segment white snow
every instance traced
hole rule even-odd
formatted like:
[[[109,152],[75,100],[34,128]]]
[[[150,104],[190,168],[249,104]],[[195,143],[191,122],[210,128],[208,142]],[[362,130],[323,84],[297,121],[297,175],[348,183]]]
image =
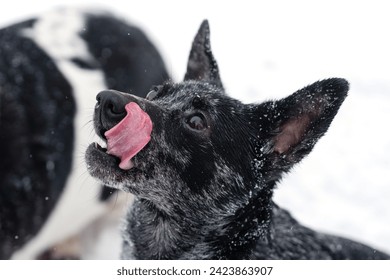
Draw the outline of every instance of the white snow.
[[[266,99],[283,97],[317,80],[332,77],[344,77],[352,84],[349,95],[326,135],[318,144],[313,152],[283,180],[276,192],[276,201],[282,206],[290,210],[296,218],[308,226],[359,240],[390,252],[390,139],[387,122],[390,118],[390,40],[388,34],[390,19],[385,1],[338,1],[334,0],[320,1],[212,1],[201,0],[191,1],[104,1],[45,1],[37,0],[30,3],[26,1],[21,5],[17,0],[4,5],[0,11],[0,22],[1,26],[24,19],[26,15],[34,15],[61,5],[93,3],[94,7],[99,4],[112,10],[145,29],[163,54],[168,69],[177,81],[183,77],[192,40],[202,20],[206,18],[210,21],[212,49],[218,62],[225,88],[233,96],[248,102],[262,101]]]

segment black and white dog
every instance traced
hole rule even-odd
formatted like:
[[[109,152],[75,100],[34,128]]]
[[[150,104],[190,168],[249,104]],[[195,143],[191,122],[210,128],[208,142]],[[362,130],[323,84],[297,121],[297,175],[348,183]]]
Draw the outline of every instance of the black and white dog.
[[[327,130],[346,96],[349,88],[348,82],[343,79],[335,78],[320,81],[306,87],[283,99],[256,104],[244,104],[226,95],[219,74],[218,68],[210,47],[208,22],[204,21],[194,40],[184,81],[176,84],[168,82],[150,92],[145,100],[136,96],[115,91],[103,91],[98,94],[94,117],[95,131],[106,143],[106,149],[93,142],[85,152],[89,173],[106,185],[132,193],[136,198],[127,215],[127,223],[124,231],[123,258],[150,259],[389,259],[388,255],[357,242],[316,232],[299,224],[288,212],[278,207],[272,200],[273,190],[282,176],[307,155]]]
[[[116,246],[114,233],[104,234],[98,219],[104,218],[111,224],[117,223],[117,218],[109,218],[120,205],[117,195],[110,197],[110,191],[101,188],[96,181],[89,179],[84,162],[83,152],[91,139],[91,131],[87,125],[93,110],[96,93],[106,88],[114,88],[142,96],[155,84],[159,84],[168,79],[164,64],[156,49],[140,29],[103,12],[85,12],[74,9],[62,9],[0,30],[0,229],[0,259],[17,258],[27,259],[47,256],[42,254],[56,244],[78,233],[93,222],[100,232],[93,231],[96,238],[110,238],[112,247]],[[115,258],[116,256],[106,255],[97,248],[84,251],[83,257]],[[93,243],[90,235],[85,243]],[[120,248],[120,241],[118,232],[118,253]]]

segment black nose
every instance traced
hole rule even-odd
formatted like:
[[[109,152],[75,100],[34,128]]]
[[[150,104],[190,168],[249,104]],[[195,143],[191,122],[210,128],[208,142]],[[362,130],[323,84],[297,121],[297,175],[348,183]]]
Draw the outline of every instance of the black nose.
[[[123,119],[126,115],[125,105],[129,102],[128,98],[125,94],[115,91],[111,90],[107,90],[99,93],[96,98],[97,102],[96,106],[96,110],[100,111],[101,121],[108,124],[116,123]]]

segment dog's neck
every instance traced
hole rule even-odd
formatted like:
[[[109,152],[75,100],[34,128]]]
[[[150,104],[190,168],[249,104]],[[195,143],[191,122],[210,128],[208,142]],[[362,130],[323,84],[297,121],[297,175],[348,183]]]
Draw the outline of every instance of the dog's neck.
[[[169,215],[147,200],[137,199],[129,213],[130,217],[125,233],[125,245],[123,253],[123,258],[152,259],[244,259],[249,258],[259,238],[267,238],[268,228],[271,214],[270,199],[272,193],[264,188],[257,191],[232,212],[218,213],[210,211],[198,213],[197,208],[192,205],[183,203],[183,209],[177,209],[176,215]]]

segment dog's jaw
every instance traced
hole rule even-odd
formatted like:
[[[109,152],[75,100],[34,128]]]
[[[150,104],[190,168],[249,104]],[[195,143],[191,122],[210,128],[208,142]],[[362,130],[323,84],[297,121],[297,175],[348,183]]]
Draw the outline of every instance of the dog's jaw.
[[[85,158],[88,170],[91,175],[105,185],[126,191],[130,191],[128,187],[125,187],[125,183],[128,182],[129,176],[133,177],[135,182],[139,178],[142,172],[134,166],[129,170],[123,170],[118,168],[119,164],[119,160],[117,157],[107,154],[106,149],[101,147],[98,143],[91,143],[87,149]]]

